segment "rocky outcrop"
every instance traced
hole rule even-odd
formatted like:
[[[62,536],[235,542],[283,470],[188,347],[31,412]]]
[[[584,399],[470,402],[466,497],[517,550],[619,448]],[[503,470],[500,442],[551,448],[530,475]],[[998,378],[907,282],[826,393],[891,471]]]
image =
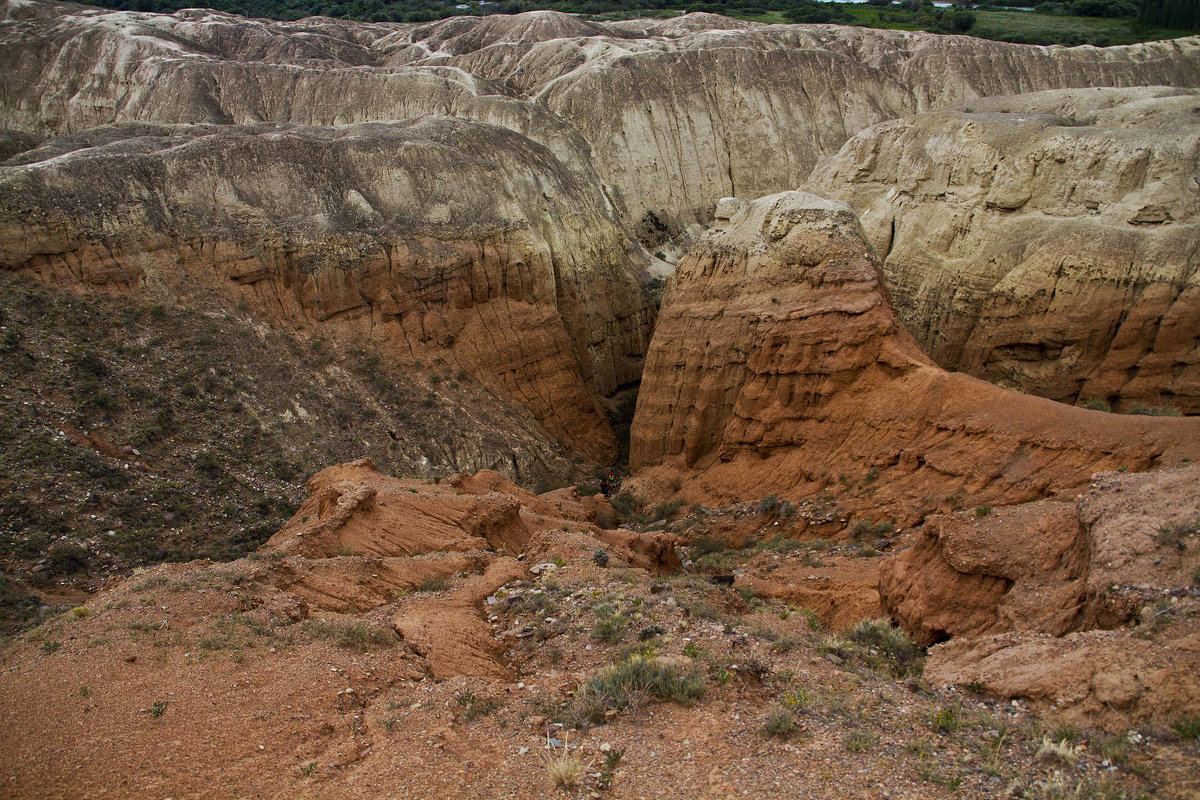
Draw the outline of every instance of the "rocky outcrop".
[[[810,185],[849,202],[860,213],[869,240],[884,258],[884,272],[900,319],[939,364],[1006,386],[1068,402],[1099,399],[1116,407],[1171,405],[1186,413],[1200,412],[1200,211],[1197,176],[1200,172],[1200,93],[1165,89],[1058,91],[972,101],[971,110],[924,114],[882,124],[856,135],[811,178]]]
[[[1044,501],[994,510],[982,516],[969,512],[933,519],[923,527],[912,546],[883,563],[878,586],[885,611],[924,645],[950,639],[932,650],[925,677],[940,683],[977,683],[1004,697],[1026,697],[1081,721],[1122,728],[1148,717],[1163,722],[1200,705],[1200,654],[1195,613],[1200,604],[1193,580],[1200,563],[1200,501],[1196,496],[1200,466],[1192,465],[1140,474],[1106,473],[1095,476],[1085,493],[1073,501]]]
[[[360,614],[404,598],[391,620],[396,632],[425,660],[428,671],[440,681],[460,674],[501,678],[509,674],[493,634],[480,612],[486,598],[501,586],[526,576],[531,565],[517,560],[571,553],[584,564],[600,546],[608,549],[614,562],[647,569],[657,574],[680,566],[671,535],[603,530],[591,523],[583,503],[563,503],[557,492],[540,497],[509,483],[499,473],[485,470],[470,476],[460,474],[438,483],[393,478],[378,473],[369,459],[327,467],[308,481],[308,497],[292,519],[263,546],[261,554],[275,564],[268,582],[292,599],[276,605],[334,612]],[[465,579],[445,592],[456,575]]]
[[[1126,630],[1091,630],[1059,638],[1044,634],[999,634],[975,640],[953,640],[935,648],[926,664],[924,678],[936,685],[971,684],[1004,698],[1021,698],[1039,711],[1053,712],[1058,719],[1121,733],[1145,721],[1165,727],[1200,710],[1200,652],[1195,624],[1146,637]]]
[[[17,157],[0,172],[0,264],[57,283],[110,291],[149,290],[180,298],[203,286],[250,308],[281,325],[330,333],[351,344],[369,345],[403,364],[442,359],[451,371],[463,370],[506,399],[528,407],[551,433],[598,459],[611,458],[616,442],[594,398],[638,377],[653,312],[639,282],[643,258],[611,215],[597,185],[582,183],[545,148],[504,128],[444,118],[404,124],[318,128],[276,125],[107,128],[55,140]]]
[[[881,572],[879,586],[886,613],[905,627],[919,644],[929,645],[951,638],[1018,629],[1061,635],[1077,626],[1087,592],[1088,544],[1071,502],[1042,501],[1002,509],[981,518],[969,511],[925,522],[912,546],[888,562]]]
[[[49,277],[69,277],[70,270],[28,260],[75,262],[75,274],[111,287],[140,285],[155,259],[180,264],[191,280],[209,271],[246,286],[236,291],[291,324],[314,320],[377,342],[396,359],[444,358],[532,411],[553,435],[570,440],[595,459],[613,459],[613,439],[594,399],[638,380],[651,319],[634,274],[655,265],[631,236],[674,259],[671,239],[707,220],[718,197],[794,188],[856,132],[881,121],[982,96],[1075,85],[1200,85],[1200,42],[1192,39],[1108,49],[1023,47],[966,38],[828,26],[761,26],[705,15],[655,22],[592,23],[554,12],[446,20],[420,25],[355,23],[323,18],[278,23],[192,9],[165,16],[22,1],[5,5],[0,36],[0,125],[28,136],[59,136],[31,152],[32,140],[7,139],[18,167],[57,173],[37,187],[24,177],[6,179],[5,188],[32,194],[5,261]],[[1147,359],[1125,346],[1092,394],[1111,395],[1116,384],[1192,385],[1191,368],[1160,347]],[[82,218],[88,245],[74,246],[39,193],[53,183],[61,213]],[[381,303],[379,290],[405,271],[418,282],[419,314],[398,294]],[[208,194],[208,210],[179,186],[184,162]],[[1186,339],[1188,320],[1168,317],[1163,336]],[[102,169],[105,186],[82,183],[79,164]],[[451,156],[456,147],[489,154],[481,162]],[[102,216],[82,196],[123,206]],[[1117,337],[1140,341],[1134,314]],[[1156,206],[1139,213],[1147,228],[1162,216]],[[87,147],[90,159],[57,158]],[[433,148],[412,144],[425,135],[439,140]],[[504,174],[496,192],[491,170]]]
[[[805,193],[793,192],[746,201],[727,199],[717,207],[718,223],[684,257],[664,302],[649,353],[631,439],[631,464],[647,489],[682,482],[689,497],[751,499],[774,491],[795,499],[828,487],[859,485],[859,507],[899,513],[952,493],[959,502],[1021,502],[1085,483],[1096,470],[1122,467],[1137,470],[1198,455],[1200,420],[1123,417],[1078,409],[1001,389],[965,375],[948,373],[936,367],[898,323],[881,281],[878,263],[849,207]]]
[[[707,222],[714,201],[732,193],[753,196],[796,186],[805,179],[820,156],[833,154],[851,134],[882,120],[987,96],[1075,86],[1200,85],[1200,43],[1193,39],[1110,48],[1039,48],[957,37],[834,26],[762,26],[704,14],[663,21],[590,23],[556,12],[454,19],[419,25],[355,23],[323,18],[271,23],[191,8],[169,16],[39,5],[37,14],[21,5],[20,18],[0,33],[0,87],[6,94],[0,124],[41,134],[58,134],[120,121],[246,124],[263,121],[326,125],[406,119],[429,114],[458,116],[509,127],[545,145],[574,169],[596,168],[613,198],[650,243],[676,233],[696,221]]]

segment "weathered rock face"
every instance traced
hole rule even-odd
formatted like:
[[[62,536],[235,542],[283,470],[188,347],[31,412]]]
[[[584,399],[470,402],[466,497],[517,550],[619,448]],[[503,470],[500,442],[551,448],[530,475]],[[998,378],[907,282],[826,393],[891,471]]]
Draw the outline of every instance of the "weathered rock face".
[[[251,20],[192,8],[170,16],[22,4],[0,36],[1,87],[6,92],[0,125],[42,134],[58,134],[120,121],[245,123],[275,121],[322,125],[403,119],[428,114],[460,116],[512,128],[545,145],[573,168],[590,169],[589,153],[609,192],[649,242],[678,232],[694,221],[707,222],[713,203],[722,195],[755,195],[794,187],[805,179],[820,156],[834,153],[850,135],[878,121],[984,96],[1072,86],[1200,85],[1200,44],[1194,39],[1112,48],[1037,48],[956,37],[832,26],[761,26],[704,14],[657,22],[594,24],[551,11],[507,17],[460,18],[419,25],[353,23],[321,18],[289,23]]]
[[[927,520],[913,546],[888,562],[880,574],[880,591],[886,613],[910,631],[917,643],[928,645],[951,638],[1018,629],[1060,635],[1072,629],[1081,613],[1085,596],[1089,552],[1086,537],[1078,522],[1074,503],[1041,501],[1002,509],[981,519],[969,512]]]
[[[948,638],[1017,631],[1057,635],[1093,628],[1113,628],[1136,621],[1143,604],[1158,597],[1159,591],[1189,585],[1192,571],[1200,564],[1200,551],[1188,546],[1200,513],[1195,487],[1200,484],[1200,467],[1190,466],[1141,474],[1105,473],[1094,478],[1086,494],[1073,501],[1044,501],[998,509],[982,518],[968,512],[930,519],[912,546],[888,561],[881,572],[880,591],[885,610],[925,645]]]
[[[252,305],[260,314],[288,325],[330,331],[352,342],[368,342],[402,361],[443,359],[508,398],[530,408],[547,429],[599,459],[610,455],[614,439],[593,397],[637,378],[653,312],[638,283],[638,257],[594,184],[582,184],[546,149],[503,128],[449,119],[432,119],[410,124],[331,129],[289,126],[116,127],[59,139],[18,157],[0,172],[0,264],[57,282],[117,291],[155,288],[185,296],[196,283]]]
[[[881,124],[855,136],[811,178],[810,185],[849,202],[861,215],[869,240],[884,257],[884,270],[900,319],[939,364],[1006,386],[1068,402],[1098,398],[1116,406],[1169,404],[1189,414],[1200,411],[1200,99],[1197,92],[1173,89],[1097,90],[1046,92],[973,101],[971,112],[929,113]]]
[[[1200,558],[1196,536],[1200,528],[1200,466],[1190,465],[1140,474],[1106,473],[1094,477],[1086,493],[1072,501],[1044,501],[998,509],[983,517],[966,512],[929,520],[911,546],[883,564],[878,585],[884,610],[924,645],[954,637],[932,650],[925,677],[940,683],[979,683],[1003,697],[1026,697],[1081,721],[1121,727],[1146,718],[1170,722],[1183,710],[1200,708],[1200,655],[1195,611],[1199,603],[1190,589]]]
[[[881,121],[988,95],[1079,85],[1200,85],[1200,42],[1193,38],[1121,48],[1036,49],[971,39],[831,26],[760,26],[704,15],[669,21],[595,24],[554,12],[447,20],[425,25],[365,24],[326,19],[274,23],[193,9],[161,16],[24,2],[2,6],[0,33],[0,125],[28,136],[61,136],[18,163],[101,143],[131,155],[142,175],[122,173],[114,158],[103,194],[128,206],[89,230],[89,248],[75,248],[76,272],[114,286],[135,285],[146,271],[125,254],[167,253],[189,273],[226,272],[275,315],[319,317],[335,328],[366,327],[374,339],[389,339],[391,327],[373,323],[402,314],[421,331],[406,330],[394,350],[416,359],[434,342],[490,386],[529,406],[554,435],[568,437],[597,459],[612,456],[612,440],[592,398],[638,379],[650,318],[633,276],[652,262],[629,238],[656,245],[705,220],[718,197],[794,188],[857,131]],[[455,158],[407,146],[400,180],[381,156],[362,157],[370,141],[406,136],[384,128],[431,117],[455,117],[518,134],[459,135],[484,128],[459,125],[455,148],[482,148],[507,176],[516,168],[554,179],[506,179],[496,210],[481,201],[496,195],[471,158]],[[221,136],[272,143],[242,162],[217,154],[187,163],[211,189],[212,214],[154,184],[161,178],[147,162],[183,163],[152,141],[189,136],[214,144]],[[1140,397],[1155,390],[1191,392],[1193,364],[1157,344],[1153,358],[1137,358],[1138,347],[1122,347],[1093,394]],[[61,232],[27,217],[12,232],[26,241],[15,252],[66,260]],[[405,299],[380,304],[378,288],[419,261],[423,314],[409,314]],[[239,227],[235,240],[193,236],[191,249],[180,249],[182,201],[197,219],[189,230]],[[348,181],[340,156],[314,156],[299,140],[334,142],[332,153],[355,152],[361,172]],[[418,191],[442,192],[419,213],[395,213],[399,197]],[[275,290],[278,274],[312,275],[298,301]],[[1186,339],[1190,328],[1171,303],[1159,338]],[[284,177],[263,178],[272,159],[304,162]],[[153,123],[144,136],[96,130],[118,123]],[[510,311],[516,315],[494,358],[490,341]],[[442,278],[470,261],[474,278],[452,286]],[[504,311],[496,301],[516,282],[521,301]],[[496,277],[499,262],[539,277]],[[1132,315],[1117,338],[1142,341]],[[196,125],[195,132],[167,134],[156,125]],[[7,137],[6,150],[19,153],[34,142]],[[263,123],[311,126],[261,134]],[[460,230],[477,215],[490,221],[467,234]],[[450,179],[470,189],[446,198]],[[73,160],[40,168],[71,172]],[[574,368],[586,388],[569,388]],[[1143,309],[1152,316],[1166,306],[1154,301]],[[1155,247],[1180,251],[1178,238]],[[41,264],[40,275],[66,274]],[[356,125],[353,134],[325,129]],[[1003,307],[1024,314],[1029,304]]]
[[[1004,390],[965,375],[948,373],[935,366],[898,324],[882,285],[877,261],[848,206],[795,191],[751,201],[725,200],[717,209],[718,224],[683,259],[664,302],[649,353],[632,434],[631,467],[647,469],[646,486],[682,480],[700,496],[747,499],[773,492],[799,497],[867,473],[871,488],[862,501],[863,507],[896,509],[916,505],[918,497],[954,493],[980,501],[1021,502],[1086,482],[1097,469],[1140,468],[1195,455],[1200,446],[1200,420],[1133,418],[1082,410]]]
[[[602,530],[592,524],[580,503],[565,504],[550,495],[541,498],[510,483],[494,471],[452,476],[444,485],[381,476],[367,459],[326,468],[308,481],[309,496],[293,519],[269,540],[263,551],[274,554],[270,583],[291,599],[286,605],[344,613],[362,613],[392,601],[410,591],[445,583],[456,575],[466,578],[448,594],[419,594],[406,601],[392,619],[392,627],[427,663],[428,670],[439,680],[458,675],[505,677],[509,673],[496,640],[480,612],[486,597],[502,585],[528,575],[531,562],[522,563],[513,556],[521,555],[536,559],[578,550],[581,562],[602,543],[620,562],[656,572],[676,568],[679,563],[670,535]]]

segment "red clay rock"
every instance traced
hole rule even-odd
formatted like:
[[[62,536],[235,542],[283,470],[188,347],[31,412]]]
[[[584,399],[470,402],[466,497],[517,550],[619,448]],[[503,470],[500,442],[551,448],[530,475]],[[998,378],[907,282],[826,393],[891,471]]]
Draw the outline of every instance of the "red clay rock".
[[[879,587],[885,610],[923,644],[954,637],[931,650],[925,676],[934,684],[976,683],[1005,698],[1023,696],[1079,722],[1122,728],[1147,719],[1163,724],[1200,710],[1200,603],[1193,585],[1200,561],[1200,464],[1139,474],[1108,473],[1095,476],[1086,493],[1073,502],[1038,502],[998,510],[980,520],[967,513],[931,520],[912,547],[894,556],[881,570]]]
[[[971,636],[1017,629],[1060,635],[1076,626],[1085,599],[1089,549],[1087,538],[1078,520],[1074,503],[1043,501],[1002,509],[980,519],[970,512],[931,519],[924,525],[913,546],[889,560],[881,571],[878,585],[886,613],[908,630],[919,644],[930,645],[950,637]]]
[[[878,262],[848,206],[804,193],[789,192],[752,201],[726,200],[717,208],[718,224],[685,256],[665,299],[648,357],[631,439],[631,466],[640,472],[635,483],[652,495],[681,480],[688,498],[750,499],[774,492],[798,498],[866,474],[869,490],[862,493],[859,507],[894,512],[921,506],[921,498],[955,494],[968,502],[1016,503],[1084,484],[1095,471],[1120,467],[1136,470],[1200,455],[1200,420],[1126,417],[1082,410],[1012,392],[936,367],[897,322],[880,277]]]

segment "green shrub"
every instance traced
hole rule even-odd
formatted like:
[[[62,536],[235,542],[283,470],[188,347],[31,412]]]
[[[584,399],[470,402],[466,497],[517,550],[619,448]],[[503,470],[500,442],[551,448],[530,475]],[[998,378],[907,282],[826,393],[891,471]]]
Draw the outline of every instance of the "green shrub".
[[[793,735],[797,727],[793,712],[781,707],[775,707],[768,715],[762,728],[763,735],[770,738],[786,739]]]
[[[397,635],[390,630],[361,621],[348,624],[336,624],[323,621],[310,621],[304,624],[305,629],[317,639],[331,641],[339,647],[360,652],[365,652],[393,647],[397,642]]]
[[[592,632],[592,638],[597,641],[610,644],[615,644],[621,641],[627,628],[627,623],[624,617],[617,615],[603,615]]]
[[[682,506],[685,500],[679,499],[667,501],[654,506],[651,517],[656,521],[671,518]]]
[[[627,490],[621,490],[611,498],[610,503],[618,515],[620,519],[625,520],[632,519],[636,514],[640,513],[645,504],[645,500],[638,496]]]
[[[723,552],[730,549],[727,543],[721,538],[707,534],[701,534],[690,539],[687,544],[690,553],[693,559],[698,559],[703,556],[709,554]]]
[[[974,512],[976,517],[982,518],[988,516],[992,513],[992,509],[990,505],[983,505],[976,507]]]
[[[758,511],[763,514],[773,514],[780,508],[780,500],[777,494],[771,494],[762,498],[757,505]]]
[[[962,726],[958,708],[954,706],[942,706],[930,713],[929,720],[930,727],[938,733],[946,734],[958,731]]]
[[[844,740],[845,749],[850,752],[859,753],[867,752],[874,748],[878,740],[878,736],[872,733],[865,731],[853,731],[846,736]]]
[[[1168,405],[1151,406],[1140,403],[1133,403],[1126,412],[1133,415],[1158,416],[1163,416],[1176,417],[1181,416],[1181,412],[1175,407]]]
[[[605,567],[609,564],[610,558],[608,553],[602,549],[597,549],[593,554],[592,561],[598,566]]]
[[[705,689],[703,673],[695,667],[685,672],[672,663],[635,654],[622,662],[606,667],[582,685],[576,694],[573,711],[575,718],[581,722],[601,724],[606,720],[606,711],[619,712],[635,706],[648,698],[671,701],[687,706],[703,695]]]
[[[1196,739],[1200,738],[1200,715],[1196,716],[1183,716],[1172,725],[1173,730],[1183,739]]]
[[[877,650],[887,661],[892,672],[899,677],[921,674],[924,651],[914,643],[910,637],[901,630],[892,626],[887,620],[863,620],[855,626],[849,636],[850,640],[863,646]]]
[[[59,541],[52,545],[47,555],[47,569],[51,575],[65,575],[88,569],[90,558],[88,551],[77,543],[68,541]]]

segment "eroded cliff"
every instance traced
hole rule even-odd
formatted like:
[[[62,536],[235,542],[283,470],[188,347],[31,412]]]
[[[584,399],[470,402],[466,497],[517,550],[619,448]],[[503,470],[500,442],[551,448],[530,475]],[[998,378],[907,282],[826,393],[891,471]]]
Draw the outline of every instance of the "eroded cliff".
[[[775,492],[798,498],[828,487],[858,488],[860,509],[885,509],[900,517],[949,494],[975,502],[1020,502],[1085,483],[1097,469],[1139,469],[1198,455],[1200,420],[1137,418],[1083,410],[1013,392],[936,367],[898,323],[881,279],[878,263],[849,206],[795,191],[749,201],[726,199],[717,209],[718,225],[695,244],[681,263],[664,303],[651,346],[632,434],[631,466],[648,470],[638,478],[653,490],[682,484],[689,496],[747,499]]]
[[[1168,405],[1186,413],[1200,412],[1200,121],[1200,95],[1191,90],[1162,89],[1054,91],[973,101],[970,110],[924,114],[882,124],[856,135],[811,178],[810,185],[847,201],[860,213],[867,236],[884,261],[883,268],[900,319],[939,364],[1006,386],[1068,402],[1100,400],[1116,408]]]
[[[594,184],[582,184],[548,150],[501,127],[437,117],[407,124],[322,128],[266,124],[254,126],[121,126],[60,138],[19,156],[2,171],[2,264],[59,283],[113,291],[156,290],[182,298],[199,286],[252,306],[260,315],[289,326],[331,332],[351,343],[369,343],[402,363],[441,358],[501,395],[529,407],[546,428],[598,459],[611,458],[615,440],[594,398],[638,377],[653,310],[640,287],[638,254]]]
[[[120,121],[244,123],[271,121],[324,125],[404,119],[429,114],[459,116],[509,127],[549,147],[573,169],[596,169],[609,193],[649,244],[708,219],[714,201],[728,195],[754,196],[799,186],[821,156],[833,154],[851,135],[876,122],[986,96],[1080,86],[1200,85],[1200,43],[1194,38],[1110,48],[1047,48],[1012,45],[970,38],[833,26],[763,26],[703,14],[656,22],[592,23],[554,12],[451,19],[421,25],[348,22],[325,18],[273,23],[189,8],[169,16],[43,5],[21,6],[0,32],[1,87],[6,94],[0,125],[40,134],[59,134]]]

